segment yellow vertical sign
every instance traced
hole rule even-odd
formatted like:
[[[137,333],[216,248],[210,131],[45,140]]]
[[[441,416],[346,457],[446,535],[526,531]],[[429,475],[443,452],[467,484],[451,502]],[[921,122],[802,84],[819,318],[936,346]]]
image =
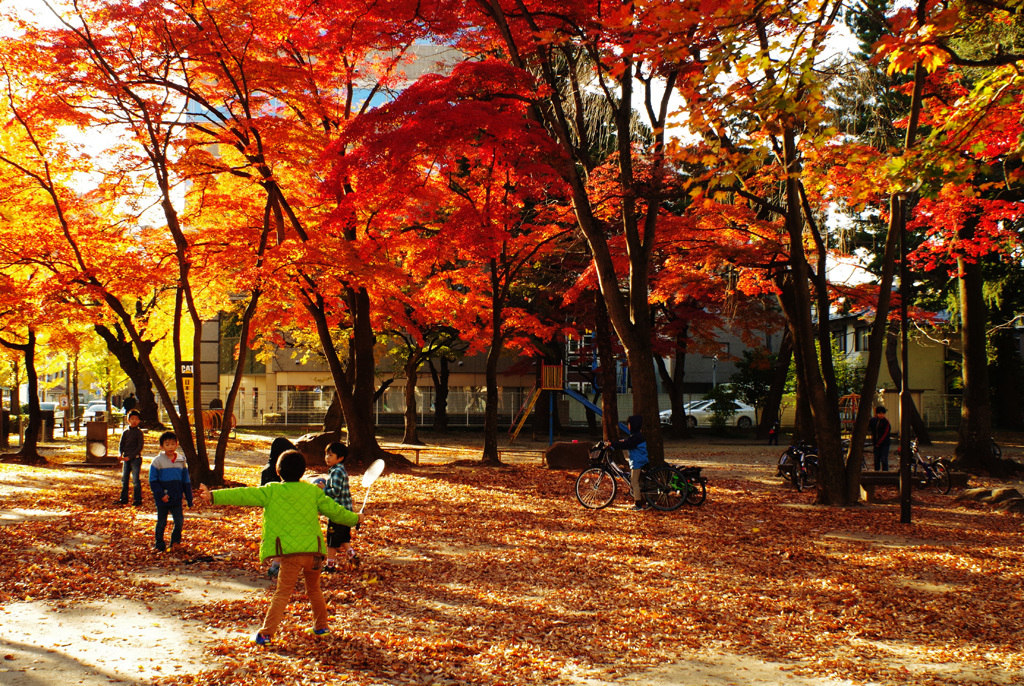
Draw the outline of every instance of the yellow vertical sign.
[[[181,363],[180,372],[187,411],[190,415],[193,410],[193,362],[190,361]]]

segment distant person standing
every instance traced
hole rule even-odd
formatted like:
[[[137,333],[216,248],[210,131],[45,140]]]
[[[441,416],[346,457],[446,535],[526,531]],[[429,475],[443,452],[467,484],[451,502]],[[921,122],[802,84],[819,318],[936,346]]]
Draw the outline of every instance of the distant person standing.
[[[136,407],[137,400],[134,393],[129,393],[129,395],[123,400],[122,404],[122,408],[126,416],[130,411]]]
[[[878,405],[875,410],[875,416],[869,421],[869,428],[872,434],[875,471],[888,471],[888,460],[891,438],[891,425],[886,416],[886,408]]]
[[[781,431],[781,427],[780,420],[776,419],[771,426],[768,433],[768,445],[778,445],[779,441],[779,435]]]

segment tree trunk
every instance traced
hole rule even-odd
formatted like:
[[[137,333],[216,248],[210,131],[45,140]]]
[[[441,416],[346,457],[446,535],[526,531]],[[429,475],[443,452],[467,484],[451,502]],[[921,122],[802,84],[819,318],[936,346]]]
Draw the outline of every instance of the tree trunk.
[[[781,404],[793,355],[792,335],[787,327],[784,332],[777,355],[772,368],[773,376],[757,433],[758,438],[767,438],[768,432],[772,424],[777,420],[781,420]]]
[[[597,357],[602,399],[602,437],[607,441],[619,439],[618,423],[619,417],[617,399],[618,394],[616,356],[610,323],[605,302],[598,292],[595,296],[597,307],[595,322],[595,345]]]
[[[447,409],[449,392],[450,364],[446,357],[441,357],[438,365],[440,369],[436,368],[432,360],[428,361],[434,386],[434,397],[433,428],[437,431],[447,431],[449,419]]]
[[[486,394],[484,428],[484,447],[481,459],[482,464],[500,465],[497,442],[498,395],[497,368],[504,342],[502,325],[503,309],[505,301],[499,269],[498,259],[491,257],[488,264],[491,290],[491,340],[486,359]],[[509,285],[506,280],[505,286]]]
[[[627,352],[630,374],[633,384],[633,415],[643,416],[643,431],[648,449],[650,462],[655,465],[665,461],[657,397],[657,387],[653,351],[637,339]]]
[[[814,438],[818,448],[820,471],[818,498],[819,503],[841,505],[849,503],[845,465],[841,448],[841,429],[834,377],[828,356],[822,350],[822,365],[819,366],[815,344],[816,330],[811,308],[815,303],[810,291],[810,285],[816,282],[820,291],[824,274],[813,274],[804,249],[804,235],[798,179],[800,171],[795,129],[787,123],[782,132],[782,149],[787,173],[786,184],[786,226],[789,239],[790,258],[787,278],[791,297],[781,299],[793,338],[799,378],[813,417]],[[822,334],[822,340],[828,342],[828,331]],[[824,266],[819,259],[819,271]],[[827,314],[821,315],[827,322]]]
[[[78,397],[79,397],[79,353],[76,351],[73,367],[73,388],[70,406],[73,410],[74,422],[74,431],[76,436],[80,430],[80,409]]]
[[[135,353],[135,347],[130,337],[126,336],[124,330],[119,324],[115,324],[113,331],[105,325],[97,324],[94,328],[97,334],[104,340],[108,349],[114,356],[134,387],[137,400],[135,408],[140,414],[140,428],[158,430],[164,428],[159,419],[158,406],[150,377],[139,358],[142,354],[149,355],[155,344],[148,341],[144,342],[145,351],[137,357]]]
[[[902,390],[902,371],[898,357],[899,353],[899,335],[898,327],[890,326],[886,338],[885,357],[889,374],[894,381],[895,387],[898,392]],[[930,435],[917,406],[911,403],[911,427],[914,435],[921,446],[932,446]]]
[[[28,390],[29,420],[25,429],[24,438],[16,457],[18,462],[32,464],[47,461],[38,451],[38,440],[42,422],[41,408],[39,399],[38,376],[35,366],[36,335],[34,330],[29,329],[26,342],[22,344],[0,339],[0,344],[10,349],[21,351],[24,357],[24,365]],[[17,399],[15,404],[20,404],[20,389],[17,385],[14,390]]]
[[[238,355],[230,388],[222,410],[222,419],[215,450],[213,470],[208,474],[197,474],[197,478],[205,477],[210,478],[217,484],[223,484],[225,463],[228,437],[231,431],[231,420],[246,364],[247,357],[250,353],[249,347],[251,324],[262,291],[257,288],[252,290],[247,304],[242,316],[238,345]],[[197,396],[196,403],[200,402]]]
[[[415,352],[411,352],[405,365],[406,386],[404,395],[405,399],[404,433],[401,443],[411,445],[424,445],[418,437],[417,428],[417,406],[415,393],[418,377],[418,371],[422,358],[422,348]]]
[[[994,348],[995,358],[990,376],[993,383],[993,425],[1006,429],[1017,430],[1024,428],[1024,416],[1022,410],[1021,388],[1024,381],[1021,351],[1012,329],[1000,328],[990,339]],[[1006,321],[1013,317],[1014,312],[1007,306],[1007,311],[1000,314],[999,320]]]
[[[668,373],[664,360],[656,355],[655,360],[658,372],[662,380],[662,386],[667,390],[670,397],[671,421],[671,435],[678,438],[688,434],[684,405],[684,397],[683,386],[685,375],[685,366],[689,324],[685,322],[679,329],[675,338],[675,363],[672,375]]]
[[[491,345],[488,351],[486,361],[486,395],[484,429],[484,449],[481,458],[482,463],[490,465],[501,465],[497,442],[498,396],[497,369],[502,347],[502,340],[500,332],[500,324],[495,321],[495,327],[493,331]]]
[[[637,67],[627,55],[618,63],[617,84],[606,92],[606,100],[613,111],[617,158],[618,217],[628,262],[628,275],[617,269],[609,241],[609,230],[588,193],[592,189],[586,174],[598,164],[591,156],[587,144],[577,145],[570,130],[575,126],[564,113],[574,110],[563,100],[582,97],[579,91],[567,93],[563,71],[548,60],[549,50],[534,51],[530,45],[529,52],[538,56],[540,76],[551,89],[550,97],[532,107],[530,115],[550,133],[555,144],[563,148],[570,162],[559,168],[571,191],[571,200],[578,226],[586,238],[610,321],[625,351],[633,381],[633,413],[643,417],[645,436],[651,463],[664,462],[664,448],[658,413],[657,378],[654,370],[651,315],[648,299],[653,248],[657,241],[659,214],[662,210],[661,197],[665,165],[665,127],[676,74],[669,73],[658,96],[649,89],[635,100],[633,90]],[[644,183],[638,183],[633,166],[636,153],[633,149],[634,106],[640,100],[644,101],[652,115],[653,142],[644,153]],[[499,2],[483,2],[478,5],[502,36],[507,48],[507,57],[516,67],[527,68],[518,39],[510,28],[509,17]],[[521,4],[514,10],[532,22],[531,11]],[[637,191],[642,185],[646,198],[638,198]]]
[[[991,445],[991,411],[990,407],[987,350],[987,310],[983,294],[984,282],[981,263],[959,259],[958,263],[961,318],[961,336],[963,355],[963,399],[955,464],[957,468],[964,470],[989,470],[994,466]],[[973,224],[962,232],[973,236]]]
[[[323,297],[317,293],[305,292],[306,308],[313,320],[336,387],[336,396],[344,414],[350,455],[345,462],[356,467],[366,467],[375,459],[383,459],[390,468],[404,469],[413,465],[405,456],[382,450],[376,438],[373,410],[375,360],[373,356],[375,340],[369,318],[369,297],[365,290],[351,290],[348,299],[353,325],[349,343],[348,366],[342,364],[333,342],[332,333],[327,317],[327,306]]]
[[[906,229],[905,209],[899,195],[893,194],[889,197],[890,215],[878,288],[878,296],[874,321],[869,339],[869,351],[859,405],[851,435],[850,447],[846,458],[847,498],[849,502],[857,502],[860,492],[859,481],[864,460],[863,447],[867,435],[868,425],[873,413],[872,407],[880,369],[883,346],[892,296],[892,287],[895,271],[897,248]],[[903,151],[908,151],[915,146],[922,106],[925,81],[927,73],[919,61],[915,67],[914,82]],[[918,3],[918,13],[923,14],[923,3]]]

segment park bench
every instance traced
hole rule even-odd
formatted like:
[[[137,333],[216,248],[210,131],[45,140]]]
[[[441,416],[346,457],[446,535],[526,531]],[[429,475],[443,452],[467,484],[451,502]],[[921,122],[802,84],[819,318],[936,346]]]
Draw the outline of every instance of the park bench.
[[[868,503],[876,502],[875,493],[876,487],[883,486],[891,486],[899,489],[899,470],[895,471],[862,471],[860,483],[862,499]],[[966,488],[969,476],[966,472],[953,471],[950,475],[950,481],[953,488]]]
[[[862,499],[869,503],[876,502],[875,495],[875,490],[877,486],[894,486],[898,488],[899,484],[899,471],[862,471],[860,482]]]
[[[433,446],[421,445],[393,444],[388,445],[386,444],[381,446],[387,450],[402,453],[410,452],[414,453],[415,464],[420,465],[420,453],[426,450],[436,450],[437,448]]]

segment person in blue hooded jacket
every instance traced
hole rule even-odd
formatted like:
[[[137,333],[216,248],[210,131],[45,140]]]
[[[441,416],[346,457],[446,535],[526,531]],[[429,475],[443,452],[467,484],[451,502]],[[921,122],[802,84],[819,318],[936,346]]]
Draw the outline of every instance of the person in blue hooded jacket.
[[[612,448],[626,450],[631,471],[631,491],[635,504],[631,509],[637,511],[647,509],[647,504],[641,493],[640,480],[641,470],[648,465],[649,461],[647,445],[642,430],[643,419],[639,414],[628,417],[627,423],[630,433],[629,437],[623,440],[610,442]]]
[[[180,550],[184,518],[182,501],[186,500],[190,509],[193,505],[193,495],[189,470],[184,456],[177,453],[178,442],[174,432],[165,432],[160,437],[161,452],[155,457],[150,467],[149,482],[157,508],[157,524],[155,530],[154,551],[163,552],[166,548],[164,537],[168,515],[173,518],[173,527],[171,537],[171,550]]]

